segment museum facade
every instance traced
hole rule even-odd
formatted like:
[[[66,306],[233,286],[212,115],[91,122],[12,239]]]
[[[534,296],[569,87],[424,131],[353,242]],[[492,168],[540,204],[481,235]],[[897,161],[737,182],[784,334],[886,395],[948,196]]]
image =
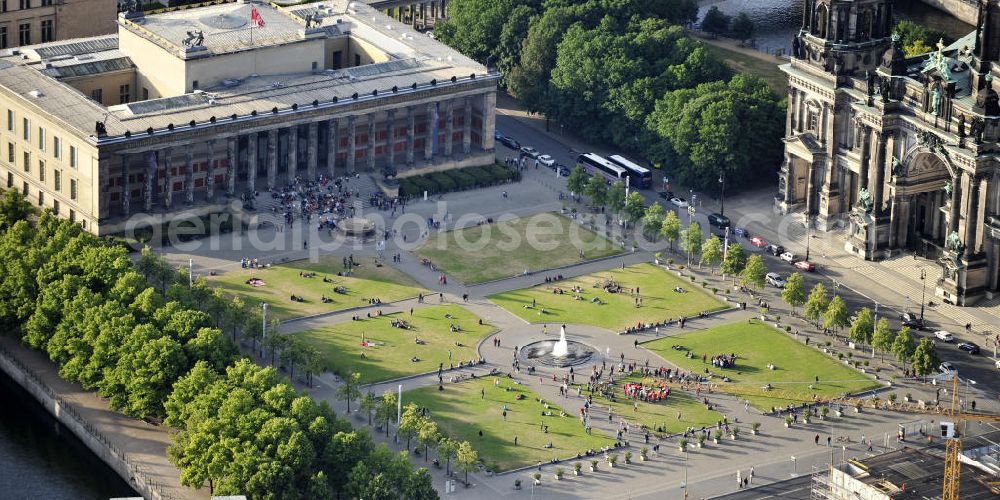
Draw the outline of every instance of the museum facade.
[[[849,227],[845,249],[864,259],[879,260],[906,250],[938,261],[945,270],[935,292],[942,300],[968,306],[997,292],[1000,285],[1000,162],[997,156],[1000,137],[1000,104],[993,79],[1000,76],[1000,6],[996,0],[980,0],[978,30],[947,46],[940,42],[932,53],[907,58],[892,30],[892,0],[806,0],[800,33],[794,38],[791,62],[781,67],[790,80],[784,158],[779,175],[779,195],[775,201],[780,211],[805,213],[807,222],[820,230]]]

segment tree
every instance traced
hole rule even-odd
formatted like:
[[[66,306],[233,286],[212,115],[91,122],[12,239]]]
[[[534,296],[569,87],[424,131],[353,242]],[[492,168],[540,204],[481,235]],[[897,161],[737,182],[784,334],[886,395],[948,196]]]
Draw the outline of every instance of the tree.
[[[390,423],[396,420],[397,414],[397,396],[395,392],[391,390],[386,390],[378,402],[378,406],[376,410],[376,419],[384,426],[387,438],[389,435],[389,431]]]
[[[804,315],[807,320],[814,323],[818,323],[828,309],[829,301],[825,287],[822,283],[817,283],[811,291],[804,307]]]
[[[722,261],[723,256],[722,249],[723,243],[716,235],[711,235],[702,246],[702,250],[699,265],[708,264],[714,274],[716,266]]]
[[[584,194],[590,197],[592,204],[596,207],[601,207],[607,204],[608,198],[608,185],[604,178],[598,174],[591,176],[584,188]]]
[[[634,223],[642,219],[646,211],[645,200],[639,191],[631,191],[627,197],[624,209],[625,216],[627,221]]]
[[[702,20],[701,25],[702,30],[717,35],[724,33],[729,29],[731,18],[720,11],[717,6],[712,6],[707,12]]]
[[[625,184],[619,180],[613,183],[608,191],[608,207],[612,213],[619,213],[625,208]]]
[[[351,372],[348,376],[343,377],[341,385],[337,388],[336,393],[337,398],[342,401],[345,401],[347,405],[347,413],[350,413],[350,403],[355,399],[361,397],[361,374],[357,372]],[[369,412],[369,426],[370,424],[370,410]]]
[[[744,285],[756,290],[764,288],[767,271],[762,258],[759,254],[754,254],[748,259],[746,265],[740,274],[741,280]]]
[[[742,46],[749,38],[750,40],[753,36],[755,31],[755,26],[751,18],[747,14],[746,12],[742,12],[732,19],[731,27],[731,31],[734,37],[739,40]]]
[[[875,327],[871,340],[872,347],[881,352],[887,352],[891,350],[894,339],[888,321],[883,317],[878,322]]]
[[[359,404],[361,411],[366,411],[368,418],[368,425],[371,426],[372,424],[373,415],[379,407],[379,399],[370,391],[362,394]]]
[[[660,235],[668,241],[671,250],[672,252],[674,242],[679,239],[681,231],[681,223],[673,210],[667,210],[660,229]]]
[[[645,211],[645,213],[642,218],[643,233],[654,238],[658,236],[662,227],[664,218],[665,217],[663,208],[659,203],[653,202]]]
[[[849,338],[853,342],[865,344],[869,344],[874,328],[874,321],[872,311],[867,307],[860,310],[850,327]]]
[[[571,193],[582,193],[590,180],[587,174],[581,165],[576,165],[567,178],[567,187]]]
[[[419,407],[414,403],[410,403],[403,407],[403,410],[397,431],[397,435],[402,438],[406,439],[407,447],[408,451],[410,448],[410,443],[411,439],[417,436],[425,418],[421,414]]]
[[[465,482],[468,483],[468,472],[475,470],[478,466],[480,461],[478,454],[468,441],[463,441],[457,446],[456,457],[456,461],[459,468],[461,470],[465,473]]]
[[[27,218],[35,213],[34,207],[25,198],[21,193],[14,189],[8,189],[3,194],[2,198],[0,198],[0,231],[4,231],[13,226],[16,222],[29,219]]]
[[[912,358],[912,366],[916,374],[920,376],[925,376],[931,374],[939,363],[938,357],[935,351],[933,343],[927,338],[922,338],[914,351]]]
[[[425,419],[422,423],[418,430],[417,437],[418,441],[423,445],[425,462],[427,461],[428,451],[430,447],[437,445],[441,438],[438,428],[435,422],[429,419]]]
[[[741,244],[732,241],[729,246],[722,264],[721,269],[723,276],[730,275],[734,277],[734,285],[735,283],[735,278],[742,272],[746,265],[747,261],[747,256]]]
[[[702,238],[702,232],[700,226],[697,222],[692,222],[687,228],[682,231],[680,244],[681,250],[687,253],[688,267],[690,264],[692,255],[697,255],[701,252]]]
[[[795,272],[786,279],[781,295],[784,302],[794,309],[802,306],[806,301],[806,295],[804,285],[804,279],[800,273]]]
[[[909,327],[903,326],[897,333],[892,343],[891,350],[896,359],[901,362],[906,362],[910,361],[916,348],[912,335],[911,335]]]
[[[850,315],[845,302],[838,296],[833,297],[828,306],[824,314],[823,328],[840,331],[841,329],[851,324]]]
[[[932,48],[938,41],[943,39],[947,42],[949,38],[944,32],[931,29],[926,26],[919,24],[909,20],[901,20],[893,29],[894,33],[898,34],[906,57],[912,57],[930,52],[935,49]]]
[[[448,437],[442,437],[437,443],[435,448],[439,458],[444,458],[446,461],[446,476],[450,476],[450,460],[456,456],[459,446],[458,442]]]

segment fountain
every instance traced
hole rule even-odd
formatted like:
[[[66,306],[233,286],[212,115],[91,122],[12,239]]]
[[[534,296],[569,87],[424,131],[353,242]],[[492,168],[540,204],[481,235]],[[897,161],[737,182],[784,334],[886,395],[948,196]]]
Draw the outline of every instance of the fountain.
[[[586,363],[596,356],[600,356],[598,350],[580,342],[567,340],[564,325],[560,328],[560,337],[558,341],[548,340],[539,341],[526,345],[520,350],[519,355],[524,362],[533,362],[556,367],[567,367]]]

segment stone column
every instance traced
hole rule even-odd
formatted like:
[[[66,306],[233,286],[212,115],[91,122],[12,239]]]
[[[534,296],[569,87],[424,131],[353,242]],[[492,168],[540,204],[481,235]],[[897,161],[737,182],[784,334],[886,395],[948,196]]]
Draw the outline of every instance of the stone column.
[[[785,186],[784,193],[784,202],[786,207],[792,204],[794,199],[794,187],[793,178],[794,170],[791,156],[786,154],[785,157],[784,182]]]
[[[110,180],[110,160],[106,157],[102,159],[98,159],[98,178],[96,182],[98,187],[97,200],[97,219],[106,219],[109,215],[109,207],[110,195],[108,187]]]
[[[464,99],[462,140],[463,154],[468,155],[471,153],[471,141],[472,111],[472,101],[471,97],[465,97]]]
[[[454,100],[448,100],[445,105],[446,107],[445,146],[444,155],[450,158],[452,155],[454,127]]]
[[[406,149],[406,164],[411,167],[414,165],[414,153],[415,131],[415,113],[413,107],[407,107]]]
[[[293,125],[288,130],[288,167],[287,165],[288,176],[287,183],[293,183],[297,175],[298,159],[298,125]]]
[[[386,154],[387,162],[390,167],[395,168],[395,154],[394,149],[395,143],[395,110],[390,108],[387,112],[386,130],[387,132],[386,147],[387,149]]]
[[[318,122],[312,122],[308,124],[307,139],[307,173],[308,181],[314,181],[317,177],[318,147]]]
[[[277,168],[278,148],[278,133],[277,129],[272,129],[267,131],[267,185],[268,189],[273,189],[276,185]]]
[[[912,215],[915,196],[911,195],[901,199],[900,206],[896,217],[898,220],[897,246],[904,249],[908,243],[908,233],[910,218]]]
[[[237,173],[238,151],[238,137],[229,137],[227,140],[227,158],[226,181],[226,192],[227,196],[233,196],[235,193],[235,184]]]
[[[884,210],[882,209],[883,199],[883,183],[886,158],[886,150],[889,133],[878,133],[877,148],[874,157],[874,162],[869,170],[869,190],[871,191],[873,202],[873,215],[877,215]]]
[[[215,140],[208,140],[208,170],[205,181],[207,198],[210,202],[214,197],[214,173],[215,151],[214,144],[215,146]]]
[[[143,207],[145,212],[150,212],[152,209],[153,193],[155,184],[155,180],[158,176],[159,170],[159,163],[156,159],[157,151],[152,151],[147,153],[147,157],[150,164],[147,166],[143,191]],[[152,168],[154,164],[157,168]]]
[[[185,201],[190,204],[194,202],[194,172],[193,149],[190,145],[186,150],[186,161],[185,184]]]
[[[964,178],[968,179],[969,190],[966,204],[965,225],[965,235],[963,242],[965,246],[964,256],[968,259],[977,253],[976,245],[977,233],[979,221],[980,191],[981,178],[966,174]]]
[[[786,137],[790,137],[793,135],[794,117],[796,91],[793,87],[789,86],[788,97],[788,110],[786,118]]]
[[[946,238],[951,234],[949,233],[958,231],[959,226],[960,210],[959,204],[961,198],[960,194],[962,189],[962,182],[965,175],[961,172],[952,179],[952,187],[950,211],[949,228],[945,235]]]
[[[487,92],[483,97],[483,106],[481,118],[481,146],[484,151],[491,152],[495,150],[495,135],[496,109],[496,91]],[[471,127],[471,109],[467,115]]]
[[[375,157],[376,139],[375,135],[376,131],[375,125],[376,119],[376,115],[372,113],[367,116],[368,121],[367,138],[366,157],[368,169],[369,172],[374,172],[375,168]]]
[[[122,185],[122,212],[124,216],[128,216],[130,213],[130,183],[128,175],[128,170],[129,153],[121,153],[120,156],[121,161]]]
[[[335,170],[339,138],[338,123],[337,119],[330,119],[328,124],[327,147],[327,164],[328,174],[331,178],[335,176]]]
[[[173,191],[173,173],[172,148],[165,148],[163,151],[163,161],[165,168],[165,181],[166,187],[164,197],[164,206],[169,209],[172,205]]]
[[[437,125],[436,120],[436,106],[433,102],[426,105],[427,118],[426,137],[424,147],[424,159],[428,161],[432,160],[434,143],[436,140],[436,135],[434,131]]]
[[[348,116],[348,147],[346,161],[346,173],[349,175],[355,173],[356,149],[356,116]]]
[[[247,158],[247,164],[248,176],[247,189],[253,194],[256,190],[257,164],[258,162],[258,132],[253,132],[248,135]]]
[[[412,4],[409,7],[411,25],[415,30],[417,26],[417,21],[416,4]]]

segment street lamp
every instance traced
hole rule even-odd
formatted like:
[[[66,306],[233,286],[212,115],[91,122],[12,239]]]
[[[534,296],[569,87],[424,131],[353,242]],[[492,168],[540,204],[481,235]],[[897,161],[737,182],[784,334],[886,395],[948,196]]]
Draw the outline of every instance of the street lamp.
[[[720,215],[724,215],[725,188],[725,181],[724,172],[722,172],[719,177],[718,181],[721,185],[720,208]]]
[[[921,273],[920,277],[922,284],[922,293],[920,313],[920,318],[922,324],[924,320],[925,303],[926,303],[925,297],[926,285],[926,270],[923,268],[921,268]]]
[[[809,261],[810,250],[811,232],[812,221],[811,217],[807,217],[805,224],[807,245],[806,248],[805,261]]]
[[[687,475],[688,469],[688,452],[685,446],[684,475],[684,480],[682,484],[684,491],[684,499],[686,500],[688,497],[688,479]]]

